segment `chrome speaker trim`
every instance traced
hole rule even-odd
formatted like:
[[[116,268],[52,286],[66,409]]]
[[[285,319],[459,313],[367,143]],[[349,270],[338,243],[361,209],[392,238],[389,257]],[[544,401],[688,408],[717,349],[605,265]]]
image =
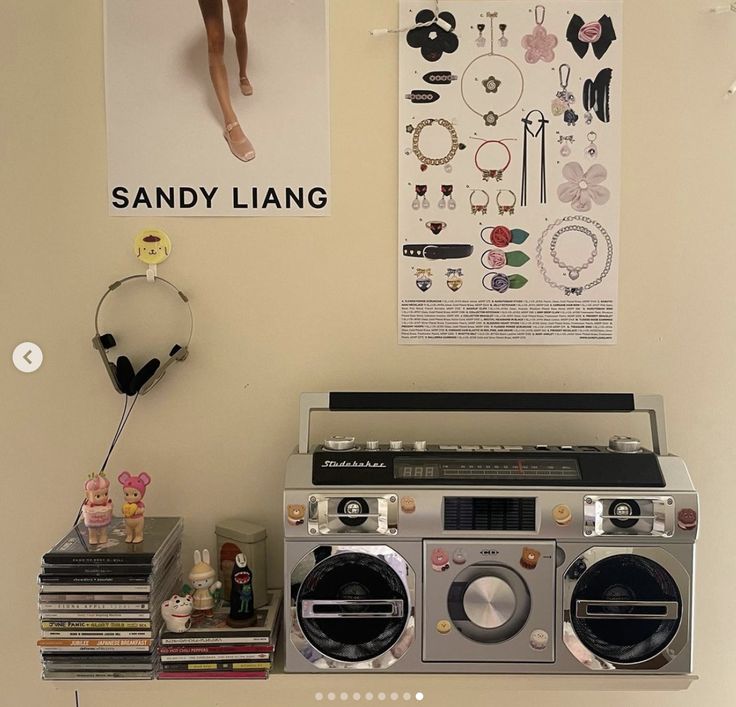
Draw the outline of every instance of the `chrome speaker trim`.
[[[292,569],[290,575],[289,601],[290,625],[289,638],[300,654],[316,668],[322,669],[371,670],[388,668],[402,658],[412,645],[415,635],[415,605],[416,577],[414,571],[406,560],[397,552],[387,545],[316,545],[311,548]],[[385,562],[400,578],[408,597],[408,611],[405,617],[400,612],[396,612],[392,602],[392,615],[381,618],[403,618],[405,623],[402,631],[397,639],[384,653],[369,660],[355,661],[342,661],[326,655],[311,643],[300,626],[297,609],[297,598],[302,581],[320,564],[331,557],[344,553],[354,553],[371,555]],[[330,552],[317,563],[314,562],[314,553],[320,550]],[[386,604],[391,602],[371,600],[371,604]]]
[[[687,649],[690,630],[691,598],[690,582],[691,578],[687,571],[676,558],[665,550],[657,547],[598,547],[590,548],[568,563],[563,576],[563,642],[576,660],[591,670],[598,671],[646,671],[659,670],[677,657],[683,650]],[[585,572],[575,577],[569,577],[569,570],[578,562],[582,560],[588,565],[586,571],[602,560],[618,555],[629,554],[649,559],[658,564],[670,574],[680,593],[682,608],[679,625],[672,639],[655,655],[640,662],[626,663],[612,661],[596,655],[578,637],[573,626],[571,602],[576,585]],[[669,602],[651,602],[666,609],[666,615],[656,615],[657,619],[671,618],[672,608]],[[590,607],[576,606],[576,612],[585,611]],[[631,604],[644,605],[649,602],[631,602]],[[644,615],[636,619],[656,618]],[[599,604],[602,602],[589,602],[589,604]],[[627,602],[616,602],[621,605]],[[615,615],[611,618],[620,618]]]

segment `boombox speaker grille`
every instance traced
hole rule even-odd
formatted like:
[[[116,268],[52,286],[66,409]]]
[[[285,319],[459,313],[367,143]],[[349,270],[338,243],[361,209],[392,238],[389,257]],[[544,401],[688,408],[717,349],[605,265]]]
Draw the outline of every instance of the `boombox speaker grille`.
[[[532,497],[444,497],[444,530],[473,531],[534,531],[536,523],[536,499]]]

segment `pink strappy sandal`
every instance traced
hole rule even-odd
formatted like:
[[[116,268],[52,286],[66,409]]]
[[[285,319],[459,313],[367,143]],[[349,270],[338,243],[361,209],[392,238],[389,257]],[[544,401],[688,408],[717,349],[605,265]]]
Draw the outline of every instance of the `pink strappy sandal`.
[[[232,140],[231,135],[231,131],[240,124],[237,121],[232,123],[226,124],[223,134],[234,156],[243,161],[248,162],[255,158],[255,151],[253,145],[247,137],[242,140],[237,142]]]

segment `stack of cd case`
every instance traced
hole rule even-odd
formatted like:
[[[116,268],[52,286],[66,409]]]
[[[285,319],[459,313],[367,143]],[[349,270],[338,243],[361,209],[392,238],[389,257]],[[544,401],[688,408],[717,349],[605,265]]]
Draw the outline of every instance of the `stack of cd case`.
[[[90,546],[86,527],[80,522],[44,556],[39,581],[39,610],[41,637],[37,643],[41,651],[43,678],[49,680],[120,679],[155,679],[158,670],[157,639],[162,623],[160,603],[181,587],[181,554],[182,520],[175,517],[152,517],[145,520],[143,543],[125,543],[126,529],[122,518],[114,518],[108,529],[108,543]]]
[[[210,616],[201,614],[193,616],[191,628],[187,632],[179,633],[163,630],[160,639],[161,669],[158,679],[267,679],[273,665],[273,658],[280,626],[280,616],[283,593],[281,589],[268,589],[268,605],[256,610],[256,622],[254,626],[237,628],[227,625],[229,607],[216,608]]]

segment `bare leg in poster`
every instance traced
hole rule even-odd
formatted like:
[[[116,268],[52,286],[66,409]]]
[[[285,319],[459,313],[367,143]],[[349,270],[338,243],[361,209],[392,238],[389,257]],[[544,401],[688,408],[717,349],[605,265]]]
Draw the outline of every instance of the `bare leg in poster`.
[[[216,96],[222,112],[225,128],[223,134],[234,156],[244,161],[251,161],[256,155],[252,144],[242,129],[232,106],[224,55],[225,35],[222,0],[198,0],[207,32],[209,70]],[[245,72],[247,57],[247,40],[245,34],[245,18],[247,14],[248,0],[228,0],[232,24],[236,37],[241,76],[247,76]],[[240,32],[242,41],[237,37]]]

